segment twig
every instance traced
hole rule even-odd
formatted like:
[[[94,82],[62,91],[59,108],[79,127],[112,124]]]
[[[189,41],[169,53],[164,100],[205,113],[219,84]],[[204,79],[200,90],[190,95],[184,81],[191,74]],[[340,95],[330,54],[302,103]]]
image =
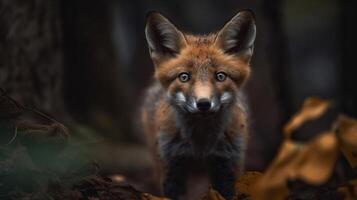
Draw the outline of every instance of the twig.
[[[1,94],[1,96],[4,96],[14,104],[18,107],[22,109],[25,109],[25,106],[24,106],[12,98],[8,95],[7,96],[7,92],[2,88],[0,88]]]
[[[57,123],[63,125],[63,124],[53,118],[48,115],[44,113],[42,113],[42,112],[32,108],[24,106],[24,109],[28,110],[44,118],[45,119],[49,120],[49,121]]]
[[[16,138],[18,134],[18,129],[16,125],[15,127],[15,131],[14,135],[11,139],[6,145],[10,145]]]
[[[0,88],[1,94],[1,96],[6,96],[6,98],[7,98],[13,103],[20,108],[24,110],[27,110],[32,112],[40,116],[45,119],[49,120],[49,121],[57,123],[63,125],[63,124],[46,114],[44,114],[44,113],[37,110],[21,104],[11,97],[7,95],[5,90],[2,88]]]

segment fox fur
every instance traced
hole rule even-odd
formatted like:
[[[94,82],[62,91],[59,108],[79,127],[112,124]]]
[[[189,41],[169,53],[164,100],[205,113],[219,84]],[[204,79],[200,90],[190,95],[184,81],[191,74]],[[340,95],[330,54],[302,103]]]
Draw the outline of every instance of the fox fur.
[[[146,27],[145,31],[150,53],[155,69],[154,82],[147,90],[141,114],[142,122],[147,141],[155,160],[157,173],[159,177],[164,195],[173,199],[195,199],[189,190],[194,187],[189,185],[193,177],[204,177],[205,182],[227,199],[231,199],[235,195],[234,184],[244,168],[245,153],[248,137],[248,110],[242,88],[244,84],[249,77],[251,69],[249,64],[253,53],[256,30],[254,15],[251,10],[242,10],[226,23],[220,31],[206,35],[193,35],[184,33],[179,30],[166,18],[157,12],[150,12],[147,17]]]

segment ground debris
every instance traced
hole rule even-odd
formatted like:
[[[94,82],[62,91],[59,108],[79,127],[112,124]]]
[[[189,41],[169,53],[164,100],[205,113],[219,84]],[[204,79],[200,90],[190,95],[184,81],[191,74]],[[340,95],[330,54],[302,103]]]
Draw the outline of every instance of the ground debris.
[[[117,174],[107,177],[100,174],[100,164],[84,158],[79,152],[78,143],[72,144],[69,135],[70,131],[61,123],[41,112],[21,105],[9,97],[1,89],[0,102],[0,199],[62,199],[77,200],[84,199],[117,200],[167,200],[167,198],[156,196],[136,189],[127,183],[127,177]],[[233,200],[301,200],[318,199],[331,200],[348,200],[357,199],[357,177],[338,178],[343,181],[331,184],[331,178],[336,175],[334,171],[339,157],[345,157],[352,171],[357,169],[357,120],[344,115],[340,115],[330,129],[323,132],[306,142],[300,142],[292,139],[291,134],[305,122],[321,117],[331,105],[330,101],[314,97],[306,100],[301,109],[285,126],[283,132],[284,139],[276,156],[264,173],[253,171],[249,171],[242,175],[235,185],[237,193]],[[225,200],[220,194],[211,188],[201,199],[206,200]]]

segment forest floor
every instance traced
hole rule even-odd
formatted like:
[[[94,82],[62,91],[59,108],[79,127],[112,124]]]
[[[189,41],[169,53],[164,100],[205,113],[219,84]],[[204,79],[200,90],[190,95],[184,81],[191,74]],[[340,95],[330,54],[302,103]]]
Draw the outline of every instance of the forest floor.
[[[110,170],[104,173],[101,169],[101,165],[110,165],[101,160],[91,160],[89,154],[95,152],[97,138],[88,138],[90,131],[84,127],[69,128],[52,118],[42,113],[19,104],[4,93],[0,97],[0,199],[117,199],[160,200],[165,198],[152,195],[143,191],[154,191],[152,179],[147,175],[150,171],[135,171],[135,166],[147,165],[149,157],[141,149],[136,148],[135,156],[129,156],[124,152],[131,146],[118,150],[125,160],[132,159],[129,163],[134,168],[131,172],[120,174],[111,174]],[[303,142],[294,140],[293,133],[304,123],[318,118],[334,105],[328,101],[313,97],[305,101],[300,111],[293,116],[283,129],[283,135],[284,139],[275,158],[264,172],[247,171],[236,183],[237,194],[236,199],[276,200],[283,199],[299,200],[308,199],[343,199],[348,200],[357,198],[357,120],[342,115],[338,116],[331,129],[325,131],[308,141]],[[208,200],[224,200],[214,189],[209,189],[208,193],[201,198]],[[108,149],[98,157],[113,156]],[[120,163],[109,163],[113,166],[120,165]],[[83,142],[82,138],[86,138],[86,146]],[[74,131],[77,137],[72,137]]]

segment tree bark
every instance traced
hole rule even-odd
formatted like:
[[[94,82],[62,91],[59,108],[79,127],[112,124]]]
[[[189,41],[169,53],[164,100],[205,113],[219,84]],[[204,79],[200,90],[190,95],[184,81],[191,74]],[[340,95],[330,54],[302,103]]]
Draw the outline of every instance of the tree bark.
[[[63,65],[61,20],[59,14],[59,4],[58,0],[53,0],[49,1],[45,0],[28,1],[14,0],[2,0],[0,3],[0,67],[0,86],[12,97],[23,104],[43,111],[51,115],[56,115],[56,119],[64,119],[66,114],[63,101],[62,88],[62,71]]]

